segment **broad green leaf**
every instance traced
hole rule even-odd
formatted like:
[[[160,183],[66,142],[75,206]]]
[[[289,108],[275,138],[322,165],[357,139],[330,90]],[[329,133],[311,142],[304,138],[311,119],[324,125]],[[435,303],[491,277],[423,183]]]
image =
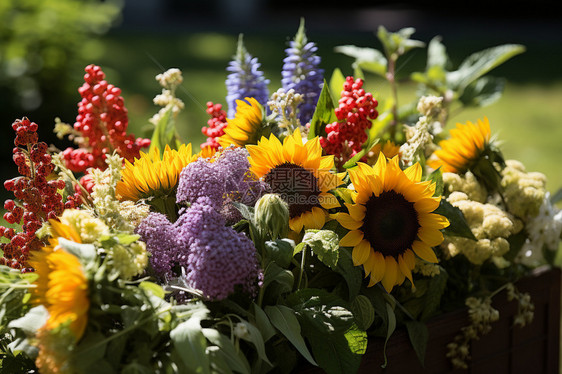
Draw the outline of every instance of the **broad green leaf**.
[[[88,332],[82,339],[72,355],[72,360],[73,364],[80,368],[85,369],[91,367],[91,365],[96,363],[101,360],[106,354],[106,349],[108,345],[104,335],[99,332]],[[88,373],[88,370],[83,371]]]
[[[241,323],[245,325],[249,335],[249,339],[245,339],[252,343],[255,347],[257,352],[260,359],[264,361],[270,365],[273,366],[269,360],[266,353],[264,339],[259,329],[255,326],[247,321],[241,320],[240,324]]]
[[[518,255],[522,247],[528,238],[528,234],[525,229],[524,229],[519,232],[515,234],[510,235],[507,239],[509,246],[509,251],[503,256],[506,260],[511,261]]]
[[[208,346],[205,353],[209,356],[210,360],[210,364],[211,370],[213,374],[232,374],[233,372],[231,368],[224,358],[224,354],[221,349],[217,346]],[[243,373],[249,373],[247,372],[240,372]]]
[[[129,363],[124,367],[120,373],[123,374],[150,374],[154,373],[154,369],[150,367],[143,365],[138,362],[134,361],[130,363]],[[99,367],[98,368],[96,364],[96,369],[95,367],[96,372],[103,373],[107,373],[107,371],[103,370]]]
[[[165,297],[165,292],[163,288],[159,285],[155,283],[147,281],[143,281],[139,284],[139,288],[143,289],[153,294],[153,295],[162,299]]]
[[[336,267],[338,260],[339,239],[337,234],[330,230],[307,230],[301,242],[309,246],[323,263],[333,269]]]
[[[356,328],[344,333],[332,334],[328,335],[311,333],[306,335],[311,345],[314,356],[317,360],[320,367],[328,374],[341,374],[356,373],[361,363],[362,356],[366,350],[367,342],[367,336],[365,332]]]
[[[464,89],[459,99],[465,107],[481,107],[489,105],[498,100],[502,95],[505,86],[506,80],[501,78],[486,77],[482,77],[469,85]]]
[[[340,249],[338,261],[335,271],[343,276],[347,284],[349,292],[349,299],[355,298],[359,292],[363,281],[363,272],[360,266],[354,266],[352,258],[351,251],[343,248]]]
[[[357,297],[353,299],[350,305],[350,308],[355,318],[356,323],[359,328],[365,331],[371,326],[374,321],[375,317],[375,311],[373,306],[370,300],[366,296],[362,295],[358,295]]]
[[[428,288],[424,298],[424,308],[421,314],[420,320],[424,321],[434,315],[439,308],[441,301],[441,299],[447,285],[448,274],[444,268],[440,267],[439,270],[440,270],[439,274],[435,276],[430,279]]]
[[[201,330],[200,321],[198,318],[190,318],[190,319],[180,324],[169,333],[174,347],[181,358],[184,365],[191,370],[196,373],[210,374],[210,365],[209,358],[206,353],[207,342]]]
[[[387,332],[383,349],[384,361],[383,365],[381,365],[382,368],[386,368],[387,364],[386,347],[389,339],[392,334],[393,334],[396,327],[396,317],[393,309],[391,305],[387,303],[386,302],[387,320],[388,321],[387,328]]]
[[[237,209],[241,214],[243,218],[247,219],[248,221],[253,222],[254,218],[254,208],[246,205],[242,203],[236,201],[232,201],[232,203]]]
[[[172,149],[177,149],[177,143],[176,134],[175,121],[173,113],[173,107],[169,105],[165,110],[155,127],[154,130],[149,151],[156,147],[159,151],[162,155],[167,145]]]
[[[15,328],[20,329],[26,333],[26,335],[35,335],[38,329],[42,327],[46,323],[49,316],[48,312],[43,305],[39,305],[30,309],[25,315],[20,318],[13,320],[8,323],[8,328]]]
[[[515,56],[524,52],[526,47],[516,44],[506,44],[486,49],[475,53],[465,59],[456,71],[449,72],[447,76],[447,80],[450,86],[456,90],[461,91],[470,84],[504,62]]]
[[[326,81],[324,80],[323,86],[312,118],[310,122],[310,127],[308,135],[308,139],[312,139],[318,136],[325,136],[325,126],[330,123],[337,121],[337,117],[335,115],[335,108],[334,101],[330,93],[330,88]]]
[[[410,27],[408,28],[403,28],[394,33],[389,33],[382,24],[378,29],[377,34],[378,39],[380,40],[385,50],[385,54],[388,56],[393,55],[402,55],[414,48],[424,47],[425,43],[409,38],[415,33],[415,29]]]
[[[343,87],[346,79],[343,74],[339,68],[335,68],[333,72],[331,77],[329,86],[332,98],[339,98],[341,95],[342,90],[343,92]]]
[[[251,372],[249,363],[244,355],[238,352],[238,351],[230,339],[216,330],[209,328],[202,328],[201,332],[204,336],[207,339],[214,345],[220,348],[219,353],[231,369],[237,372],[248,374]]]
[[[436,189],[435,187],[435,192],[432,196],[441,196],[443,193],[444,186],[443,179],[443,174],[440,166],[439,168],[435,170],[427,176],[425,180],[429,180],[435,183]]]
[[[276,334],[275,330],[272,325],[267,316],[261,307],[254,303],[253,302],[254,315],[256,320],[256,324],[262,335],[265,342],[266,342],[272,337]]]
[[[85,244],[77,243],[67,239],[60,237],[58,239],[59,245],[63,248],[68,252],[74,255],[79,258],[84,265],[94,260],[97,254],[96,248],[91,244]]]
[[[313,365],[318,366],[318,365],[311,355],[301,334],[301,328],[293,310],[285,306],[281,305],[269,306],[269,305],[265,307],[265,311],[271,322],[293,345],[301,354],[306,359]]]
[[[434,67],[439,67],[443,70],[446,69],[449,62],[449,58],[446,52],[446,48],[441,42],[442,38],[440,36],[436,36],[429,42],[427,51],[428,55],[427,60],[427,69]]]
[[[297,291],[287,297],[287,303],[298,315],[303,329],[313,329],[320,333],[325,334],[343,333],[349,329],[354,321],[353,313],[347,309],[344,301],[334,294],[322,289],[305,288]]]
[[[294,240],[289,239],[280,239],[273,241],[265,241],[265,251],[268,259],[276,262],[279,266],[283,268],[287,268],[290,264],[293,257]]]
[[[467,223],[462,211],[458,208],[450,204],[446,199],[442,198],[439,207],[433,212],[444,216],[448,219],[450,224],[447,228],[443,229],[443,234],[454,236],[458,236],[474,240],[477,240]]]
[[[387,60],[383,53],[375,49],[359,47],[352,45],[335,46],[334,51],[337,53],[341,53],[355,58],[355,66],[367,71],[371,72],[384,77],[387,71]]]
[[[410,341],[422,366],[424,366],[425,355],[426,351],[429,334],[426,324],[422,322],[416,321],[408,321],[405,323],[407,329]]]
[[[283,286],[279,292],[291,291],[293,287],[294,283],[294,276],[292,272],[284,269],[279,266],[275,263],[268,263],[267,267],[264,275],[263,288],[266,289],[268,285],[273,282],[277,282]]]

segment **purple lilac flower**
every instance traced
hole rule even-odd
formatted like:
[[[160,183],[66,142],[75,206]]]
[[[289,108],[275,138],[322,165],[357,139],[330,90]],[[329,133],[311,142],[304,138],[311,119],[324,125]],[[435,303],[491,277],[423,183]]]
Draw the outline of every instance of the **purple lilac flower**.
[[[317,48],[314,42],[307,42],[307,38],[305,34],[304,21],[302,21],[294,40],[290,42],[290,47],[286,49],[287,57],[285,58],[282,73],[282,88],[287,92],[293,88],[295,92],[303,95],[304,101],[300,104],[298,117],[302,126],[311,120],[322,88],[324,70],[318,67],[321,61],[320,57],[315,55]]]
[[[147,249],[151,255],[149,259],[151,267],[155,275],[163,279],[173,275],[172,268],[175,264],[178,256],[179,247],[176,239],[175,228],[165,215],[158,213],[151,213],[142,221],[135,231],[147,245]]]
[[[247,97],[253,97],[263,106],[265,106],[269,96],[269,92],[267,87],[269,80],[264,77],[263,72],[259,70],[261,65],[256,58],[253,58],[244,47],[242,35],[240,35],[236,55],[229,65],[226,70],[230,72],[226,80],[227,94],[226,99],[228,106],[228,118],[234,118],[236,111],[236,100],[243,100]]]
[[[227,216],[227,224],[233,224],[242,218],[236,208],[232,209],[232,201],[237,201],[252,206],[265,191],[265,184],[249,171],[248,151],[244,148],[232,147],[224,150],[214,162],[208,162],[201,159],[186,166],[181,172],[176,197],[177,203],[194,203],[199,197],[208,196],[217,210],[224,212]]]

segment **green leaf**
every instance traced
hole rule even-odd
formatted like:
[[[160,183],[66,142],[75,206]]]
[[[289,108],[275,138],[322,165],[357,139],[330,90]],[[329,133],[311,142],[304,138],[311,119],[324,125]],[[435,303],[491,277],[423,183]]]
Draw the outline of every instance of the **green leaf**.
[[[135,234],[131,234],[121,233],[115,236],[119,243],[126,246],[127,245],[131,244],[136,241],[140,238],[140,235]]]
[[[254,313],[256,321],[256,324],[262,335],[265,342],[267,342],[271,337],[275,336],[276,333],[269,319],[261,307],[254,303],[253,304]]]
[[[428,56],[427,61],[427,68],[439,67],[443,70],[446,69],[449,62],[449,58],[446,52],[446,48],[441,42],[442,38],[440,36],[436,36],[429,42],[427,52]]]
[[[362,284],[363,280],[363,273],[361,267],[353,265],[352,255],[350,250],[342,248],[339,252],[339,256],[337,265],[335,269],[336,272],[343,276],[345,280],[348,287],[349,293],[349,299],[355,298],[358,294]]]
[[[378,27],[377,36],[381,42],[385,50],[385,54],[388,56],[395,55],[402,55],[414,48],[424,47],[425,43],[409,38],[415,33],[415,29],[410,27],[408,28],[403,28],[394,33],[389,33],[382,25]]]
[[[482,77],[469,85],[463,90],[462,94],[459,98],[459,100],[465,107],[483,107],[492,104],[500,98],[503,92],[505,86],[506,80],[501,78],[487,77]]]
[[[301,334],[301,328],[293,310],[283,305],[276,305],[274,306],[266,306],[265,311],[273,325],[286,337],[301,354],[306,359],[313,365],[318,366],[316,362],[312,357]]]
[[[264,275],[263,288],[266,289],[268,285],[274,282],[278,282],[282,286],[279,292],[288,292],[292,290],[294,283],[294,276],[292,272],[284,269],[279,266],[275,263],[268,263],[267,267]]]
[[[391,305],[387,303],[386,304],[387,320],[388,322],[387,327],[387,331],[384,345],[383,349],[384,361],[383,365],[381,365],[382,368],[386,368],[387,364],[386,347],[389,339],[392,334],[393,334],[396,327],[396,317],[393,309]]]
[[[355,58],[354,66],[358,67],[362,69],[376,74],[384,78],[387,71],[387,60],[383,53],[375,49],[358,47],[353,45],[336,46],[333,50],[337,53],[341,53]]]
[[[88,372],[88,368],[102,359],[106,354],[106,349],[108,344],[104,335],[99,332],[88,332],[82,339],[72,355],[72,362],[78,367],[85,369],[84,372]]]
[[[34,335],[40,327],[41,327],[45,324],[49,316],[48,312],[44,306],[40,305],[30,309],[23,317],[10,321],[7,328],[15,328],[20,329],[26,333],[26,335]]]
[[[149,292],[155,296],[162,299],[165,297],[165,292],[163,288],[159,285],[155,283],[147,281],[142,281],[139,285],[138,287],[144,290]]]
[[[213,374],[233,374],[233,372],[228,364],[225,360],[223,355],[224,355],[220,348],[217,346],[208,346],[205,353],[209,356],[210,360],[211,370]],[[246,373],[248,372],[243,372]]]
[[[406,326],[411,343],[422,366],[424,366],[424,362],[427,345],[429,334],[428,329],[425,323],[417,321],[406,321]]]
[[[91,244],[83,244],[74,242],[60,237],[58,239],[59,245],[63,248],[68,252],[74,255],[80,259],[84,264],[92,261],[96,258],[97,252],[95,246]]]
[[[518,255],[520,251],[527,239],[528,233],[523,229],[517,233],[510,235],[507,239],[509,246],[509,251],[503,256],[506,260],[511,261]]]
[[[452,88],[461,92],[470,84],[504,62],[515,56],[524,52],[525,46],[514,44],[505,44],[480,51],[472,54],[463,61],[457,70],[447,74],[447,81]]]
[[[335,115],[335,107],[333,99],[331,96],[329,86],[325,80],[324,81],[323,86],[312,118],[310,122],[310,127],[308,135],[308,139],[312,139],[318,136],[324,136],[326,131],[324,131],[326,124],[328,124],[337,121],[337,117]]]
[[[141,364],[135,361],[133,361],[125,366],[120,373],[123,374],[149,374],[154,373],[154,369]],[[98,368],[96,368],[96,372],[101,372],[106,373],[106,371],[102,371]]]
[[[217,330],[209,328],[202,328],[201,332],[211,343],[220,348],[219,353],[231,369],[237,372],[247,374],[251,372],[249,363],[244,355],[238,352],[231,340]]]
[[[359,295],[353,299],[350,305],[350,308],[354,315],[357,326],[361,329],[365,331],[371,326],[374,321],[375,317],[375,311],[373,306],[370,300],[365,295]]]
[[[237,201],[231,201],[232,205],[238,209],[242,216],[244,218],[251,222],[255,221],[254,220],[254,208],[246,205]]]
[[[424,298],[424,308],[421,314],[420,320],[424,321],[433,316],[438,309],[440,305],[442,297],[445,291],[447,284],[448,274],[444,268],[440,267],[440,271],[438,275],[435,276],[430,279],[428,288]]]
[[[323,263],[334,270],[338,262],[339,248],[339,239],[337,234],[330,230],[307,230],[304,235],[302,242],[309,246]]]
[[[439,207],[433,212],[444,216],[448,219],[450,224],[447,228],[443,229],[443,234],[454,236],[458,236],[474,240],[477,240],[467,223],[462,211],[458,208],[450,204],[446,199],[442,198]]]
[[[155,127],[151,141],[149,151],[156,147],[162,155],[164,151],[167,144],[172,149],[177,149],[177,143],[175,138],[176,132],[175,125],[175,121],[173,113],[173,107],[170,105],[168,105],[159,120]]]
[[[335,68],[330,79],[329,87],[330,89],[332,99],[333,98],[339,98],[343,89],[346,79],[345,77],[339,68]]]
[[[244,340],[251,342],[255,347],[257,352],[260,359],[264,361],[270,365],[273,366],[273,365],[269,360],[266,353],[264,339],[260,331],[257,327],[245,320],[242,320],[239,322],[246,326],[248,332],[249,338]]]
[[[201,331],[200,320],[197,318],[190,318],[190,319],[181,323],[170,332],[170,337],[176,350],[181,358],[184,365],[191,370],[196,373],[210,374],[210,365],[209,358],[206,354],[206,349],[207,345],[205,337]]]
[[[353,313],[347,309],[344,301],[337,296],[323,289],[306,288],[297,291],[287,297],[287,304],[298,314],[302,327],[308,329],[312,328],[323,334],[343,333],[349,329],[354,321]]]
[[[328,374],[341,374],[356,373],[361,363],[362,356],[366,350],[367,342],[367,336],[365,332],[356,328],[350,330],[344,334],[343,333],[326,335],[322,334],[307,334],[307,339],[309,340],[314,356],[317,360],[320,367]]]
[[[443,193],[444,186],[443,179],[443,174],[440,166],[439,168],[435,170],[427,176],[426,180],[429,180],[435,183],[436,187],[433,196],[441,196]]]
[[[287,268],[290,264],[293,257],[294,240],[283,238],[285,239],[278,239],[274,241],[265,241],[265,252],[268,259],[276,262],[279,266],[283,268]]]

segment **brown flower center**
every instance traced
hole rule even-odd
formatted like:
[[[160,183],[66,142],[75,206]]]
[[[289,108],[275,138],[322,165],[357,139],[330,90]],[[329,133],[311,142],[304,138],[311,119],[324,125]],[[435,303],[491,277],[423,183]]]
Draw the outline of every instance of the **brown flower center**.
[[[420,227],[418,220],[418,216],[413,203],[406,200],[403,195],[391,190],[382,193],[377,197],[373,194],[365,205],[366,207],[366,213],[363,226],[361,228],[365,238],[369,241],[373,249],[381,253],[385,256],[392,256],[397,259],[399,255],[404,253],[407,249],[411,248]]]
[[[265,181],[271,188],[272,192],[278,194],[287,202],[291,219],[297,217],[306,212],[311,211],[313,207],[320,206],[318,196],[321,193],[318,185],[318,180],[311,171],[289,162],[286,162],[271,169],[264,177]]]

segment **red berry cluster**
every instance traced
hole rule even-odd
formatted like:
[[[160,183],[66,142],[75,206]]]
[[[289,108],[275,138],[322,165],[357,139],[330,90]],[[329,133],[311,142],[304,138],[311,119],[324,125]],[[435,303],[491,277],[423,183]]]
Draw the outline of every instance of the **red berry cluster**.
[[[347,76],[339,102],[339,107],[334,110],[338,121],[326,125],[327,137],[320,137],[320,144],[327,154],[335,155],[336,165],[341,166],[348,160],[360,151],[368,136],[366,130],[370,129],[372,125],[372,120],[377,118],[378,114],[376,109],[378,102],[373,97],[371,93],[366,93],[363,88],[363,79],[358,79],[354,80],[352,76]]]
[[[9,238],[9,242],[0,244],[3,255],[0,259],[0,264],[7,265],[13,268],[28,270],[27,260],[30,251],[39,249],[45,244],[34,235],[46,220],[53,219],[61,215],[65,208],[75,208],[75,202],[71,200],[64,203],[62,197],[58,190],[66,188],[63,180],[49,178],[55,167],[52,163],[47,144],[43,142],[38,142],[37,124],[24,117],[23,119],[14,121],[12,127],[16,133],[15,144],[13,151],[13,159],[21,176],[5,181],[4,186],[7,190],[13,192],[18,204],[13,200],[5,200],[4,207],[7,211],[3,217],[9,224],[21,224],[22,231],[18,233],[12,228],[0,227],[0,237]]]
[[[73,128],[83,135],[77,139],[79,149],[67,148],[63,153],[63,158],[68,168],[74,172],[84,172],[91,167],[105,169],[107,165],[105,162],[106,154],[111,153],[115,150],[122,157],[131,162],[136,158],[140,157],[139,149],[150,146],[150,140],[141,138],[135,139],[133,134],[127,134],[128,117],[120,89],[104,80],[105,75],[99,66],[89,65],[85,69],[86,73],[84,77],[85,82],[78,90],[82,98],[78,106],[78,114]]]
[[[216,150],[219,148],[218,138],[224,134],[224,129],[227,125],[226,117],[227,113],[223,110],[221,104],[214,104],[211,102],[207,102],[207,107],[206,111],[212,117],[207,121],[208,126],[204,126],[202,129],[202,133],[208,138],[205,143],[201,144],[202,149],[209,146]]]

